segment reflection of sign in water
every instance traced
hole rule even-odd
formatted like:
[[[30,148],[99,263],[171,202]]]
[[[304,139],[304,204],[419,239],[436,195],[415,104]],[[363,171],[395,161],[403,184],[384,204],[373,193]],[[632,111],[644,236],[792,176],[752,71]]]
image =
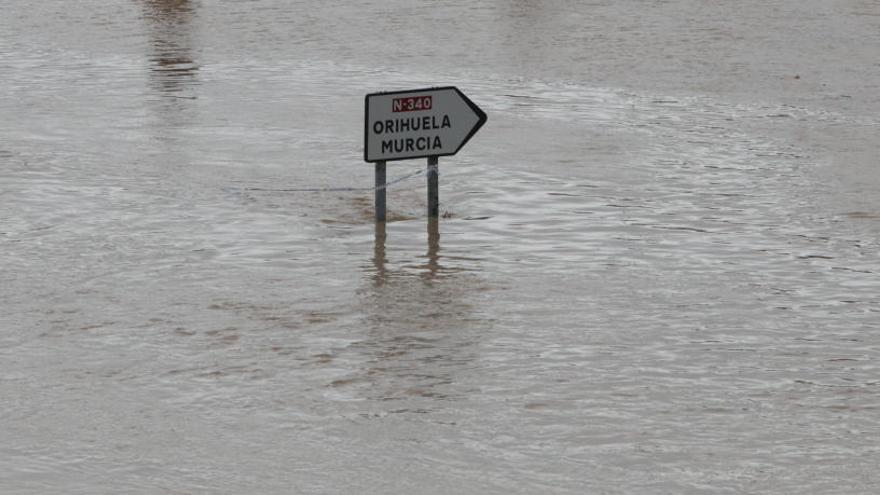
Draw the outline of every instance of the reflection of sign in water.
[[[194,96],[183,96],[179,94],[193,85],[199,68],[193,59],[191,33],[192,29],[191,22],[194,12],[189,0],[147,0],[145,4],[144,17],[148,22],[152,52],[150,58],[150,75],[157,91],[164,96],[179,98],[194,98]]]
[[[473,136],[486,121],[487,117],[482,110],[455,87],[434,88],[370,94],[366,96],[365,127],[365,161],[373,162],[437,156],[454,155]]]

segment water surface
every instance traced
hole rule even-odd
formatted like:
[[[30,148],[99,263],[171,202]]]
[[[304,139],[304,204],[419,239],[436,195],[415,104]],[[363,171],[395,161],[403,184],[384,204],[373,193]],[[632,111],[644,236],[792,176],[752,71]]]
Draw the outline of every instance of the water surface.
[[[19,493],[871,493],[878,484],[880,175],[877,170],[880,93],[880,11],[874,1],[542,1],[342,2],[138,0],[25,3],[0,0],[0,367],[0,492]],[[449,84],[458,86],[489,114],[489,122],[458,156],[440,160],[441,220],[426,220],[424,174],[389,189],[389,224],[373,225],[371,190],[373,168],[362,161],[363,96],[368,92]],[[422,161],[389,164],[390,178],[421,171]]]

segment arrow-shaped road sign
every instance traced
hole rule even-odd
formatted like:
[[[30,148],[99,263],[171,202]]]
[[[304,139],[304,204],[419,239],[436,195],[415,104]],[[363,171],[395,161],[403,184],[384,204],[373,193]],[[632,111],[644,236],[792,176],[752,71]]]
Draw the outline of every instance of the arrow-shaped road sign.
[[[455,86],[368,94],[366,98],[365,123],[365,161],[372,162],[453,155],[459,151],[487,120],[487,115]]]

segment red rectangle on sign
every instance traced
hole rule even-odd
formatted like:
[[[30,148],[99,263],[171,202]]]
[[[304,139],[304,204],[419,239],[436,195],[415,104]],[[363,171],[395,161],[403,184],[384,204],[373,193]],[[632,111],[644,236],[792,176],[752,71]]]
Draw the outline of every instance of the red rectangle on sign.
[[[432,96],[418,96],[416,97],[395,98],[392,102],[392,112],[406,112],[413,111],[430,110],[432,107]]]

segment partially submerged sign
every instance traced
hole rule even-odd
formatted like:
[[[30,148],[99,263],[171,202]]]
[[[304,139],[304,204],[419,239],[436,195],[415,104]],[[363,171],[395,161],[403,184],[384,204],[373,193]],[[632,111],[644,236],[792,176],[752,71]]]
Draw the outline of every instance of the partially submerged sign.
[[[380,162],[405,159],[455,155],[487,120],[487,115],[455,86],[368,94],[366,98],[365,123],[365,162]]]

